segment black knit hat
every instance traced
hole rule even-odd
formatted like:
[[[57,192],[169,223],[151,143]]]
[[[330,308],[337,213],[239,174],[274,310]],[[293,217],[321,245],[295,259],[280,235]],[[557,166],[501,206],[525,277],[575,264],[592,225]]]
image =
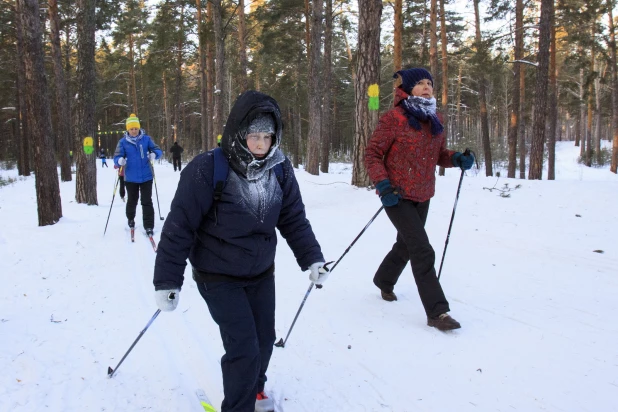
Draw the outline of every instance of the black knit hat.
[[[412,69],[401,70],[397,72],[393,75],[393,78],[397,78],[397,75],[401,76],[402,82],[401,88],[407,93],[410,94],[415,85],[420,81],[426,79],[430,80],[433,87],[433,79],[429,71],[423,68],[410,68]]]

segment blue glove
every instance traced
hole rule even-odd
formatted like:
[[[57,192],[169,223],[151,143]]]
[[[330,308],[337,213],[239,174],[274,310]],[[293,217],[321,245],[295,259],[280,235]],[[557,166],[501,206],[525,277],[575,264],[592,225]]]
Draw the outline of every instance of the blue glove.
[[[462,154],[461,152],[457,152],[453,154],[451,161],[453,165],[462,169],[463,170],[467,170],[471,169],[474,164],[475,159],[473,154],[471,153],[468,155]]]
[[[401,197],[398,190],[392,187],[390,183],[389,178],[381,181],[376,184],[376,188],[378,191],[382,202],[385,207],[391,207],[397,205]]]

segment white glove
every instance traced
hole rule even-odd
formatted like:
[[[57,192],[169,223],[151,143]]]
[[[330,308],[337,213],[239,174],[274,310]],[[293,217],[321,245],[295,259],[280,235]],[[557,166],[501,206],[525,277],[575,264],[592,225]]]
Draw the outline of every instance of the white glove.
[[[117,162],[120,166],[124,166],[126,163],[126,158],[122,157],[120,157]]]
[[[152,152],[148,154],[148,156],[151,162],[152,161],[156,160],[156,153]]]
[[[325,262],[316,262],[309,266],[310,273],[309,277],[310,281],[317,285],[321,285],[327,280],[328,276],[328,269],[324,267]]]
[[[168,289],[166,290],[159,290],[155,291],[155,297],[156,303],[158,307],[161,311],[171,311],[175,310],[178,304],[179,299],[179,295],[180,289]]]

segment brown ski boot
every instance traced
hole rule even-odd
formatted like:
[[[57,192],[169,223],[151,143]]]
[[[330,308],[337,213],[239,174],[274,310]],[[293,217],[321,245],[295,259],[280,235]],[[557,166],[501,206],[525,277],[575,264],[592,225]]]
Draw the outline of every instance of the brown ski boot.
[[[382,290],[381,291],[381,296],[383,300],[391,302],[393,301],[397,301],[397,297],[395,293],[394,295],[394,292],[386,292]]]
[[[461,328],[460,322],[458,322],[449,315],[446,312],[436,317],[427,317],[427,326],[434,327],[441,331],[447,331]]]

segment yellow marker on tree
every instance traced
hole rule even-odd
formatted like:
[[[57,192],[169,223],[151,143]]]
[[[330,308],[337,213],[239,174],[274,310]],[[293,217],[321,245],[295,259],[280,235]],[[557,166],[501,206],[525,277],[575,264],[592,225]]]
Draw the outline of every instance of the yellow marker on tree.
[[[369,97],[368,102],[368,106],[369,110],[374,110],[374,111],[379,109],[379,85],[377,84],[373,84],[369,86],[368,91],[368,95]]]
[[[85,154],[89,155],[93,153],[94,153],[93,138],[88,136],[83,139],[83,149]]]

